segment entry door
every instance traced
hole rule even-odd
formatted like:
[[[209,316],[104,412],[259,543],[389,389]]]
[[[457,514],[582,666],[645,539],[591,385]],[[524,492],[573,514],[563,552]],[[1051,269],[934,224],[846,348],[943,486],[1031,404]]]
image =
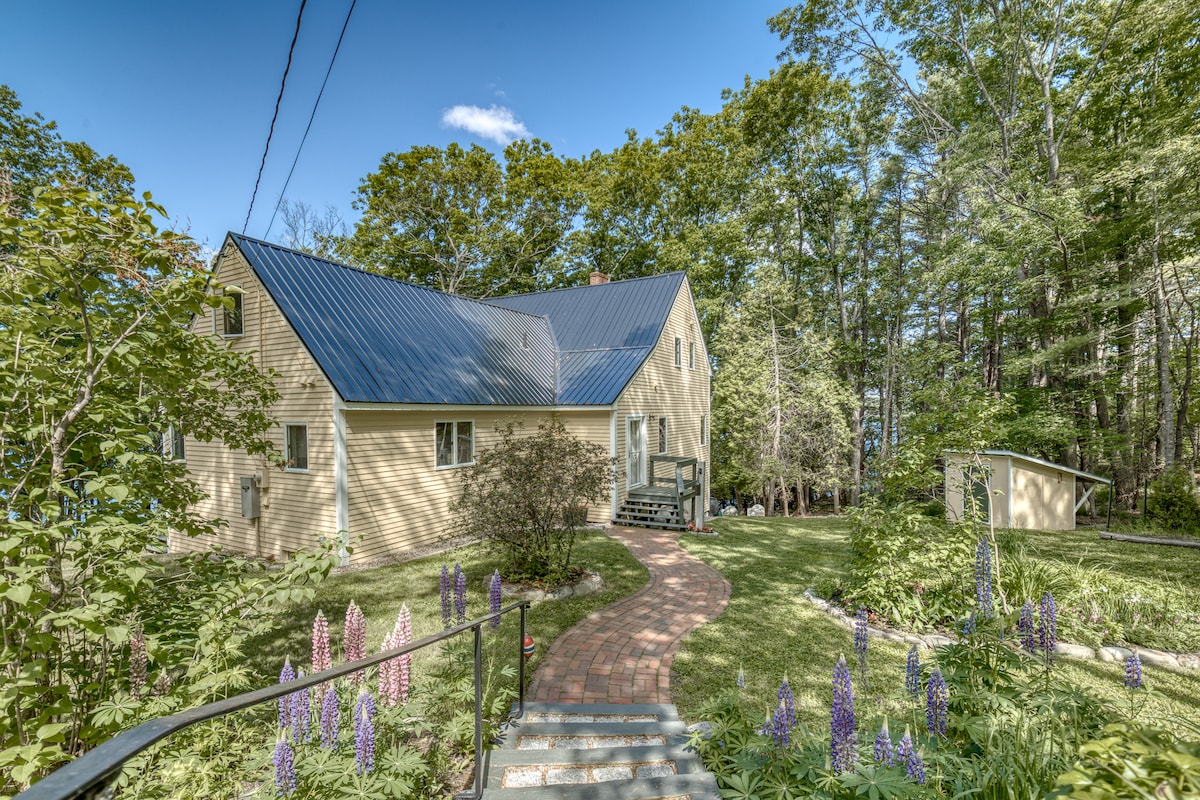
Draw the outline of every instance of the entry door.
[[[627,423],[627,486],[631,489],[645,485],[647,461],[646,450],[646,436],[644,418],[640,417],[629,417]]]

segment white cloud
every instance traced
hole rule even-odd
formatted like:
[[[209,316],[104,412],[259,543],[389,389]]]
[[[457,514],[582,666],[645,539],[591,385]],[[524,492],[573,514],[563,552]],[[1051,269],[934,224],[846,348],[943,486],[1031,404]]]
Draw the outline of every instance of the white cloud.
[[[518,120],[510,109],[494,105],[489,108],[467,105],[457,105],[445,111],[441,120],[443,125],[464,130],[482,138],[494,141],[502,145],[506,145],[516,139],[532,137],[530,131]]]

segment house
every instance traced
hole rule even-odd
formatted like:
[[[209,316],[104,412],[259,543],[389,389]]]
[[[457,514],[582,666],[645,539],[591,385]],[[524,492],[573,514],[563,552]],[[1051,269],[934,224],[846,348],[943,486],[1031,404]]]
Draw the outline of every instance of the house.
[[[947,512],[951,519],[962,519],[965,515],[964,500],[968,493],[974,498],[980,522],[992,521],[996,527],[1045,530],[1074,530],[1076,514],[1088,500],[1097,485],[1111,485],[1109,479],[1030,456],[1004,450],[987,450],[977,454],[950,452],[944,453],[946,502]]]
[[[682,272],[614,282],[595,272],[592,285],[482,301],[437,292],[230,232],[215,262],[216,284],[235,304],[194,320],[194,330],[251,355],[259,369],[273,371],[280,398],[271,411],[278,424],[272,434],[288,465],[282,470],[246,454],[184,435],[172,446],[209,497],[194,510],[227,523],[216,540],[172,538],[171,550],[223,549],[281,558],[325,535],[355,542],[352,561],[367,562],[431,544],[454,530],[448,506],[459,492],[461,468],[473,463],[475,451],[496,441],[495,426],[514,419],[531,432],[548,415],[557,414],[573,435],[601,445],[618,463],[609,498],[588,510],[588,521],[626,520],[636,497],[684,472],[697,504],[707,497],[710,367],[688,280]]]

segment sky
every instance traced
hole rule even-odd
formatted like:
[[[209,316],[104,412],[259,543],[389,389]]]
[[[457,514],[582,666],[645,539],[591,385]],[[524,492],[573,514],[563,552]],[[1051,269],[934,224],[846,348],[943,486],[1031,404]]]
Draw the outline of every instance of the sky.
[[[629,128],[650,136],[684,105],[712,113],[720,108],[722,90],[768,75],[782,46],[765,21],[784,7],[783,0],[694,0],[690,2],[428,2],[359,0],[286,195],[320,209],[331,204],[350,222],[356,187],[385,154],[421,145],[478,144],[499,154],[509,139],[534,136],[550,143],[558,155],[576,157],[621,146]],[[5,32],[0,50],[0,82],[15,90],[25,112],[56,121],[62,136],[115,156],[131,168],[141,190],[166,207],[174,225],[214,249],[228,230],[243,230],[298,13],[300,0],[85,1],[0,0]],[[280,219],[267,229],[352,0],[308,0],[271,146],[246,234],[278,241],[284,236]]]

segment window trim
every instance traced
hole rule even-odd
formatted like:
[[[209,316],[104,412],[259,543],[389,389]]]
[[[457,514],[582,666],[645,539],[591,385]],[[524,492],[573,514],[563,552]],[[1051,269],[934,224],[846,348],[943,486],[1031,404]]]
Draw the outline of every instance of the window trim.
[[[230,284],[223,288],[223,297],[235,297],[241,331],[236,333],[228,333],[227,326],[230,310],[223,305],[215,311],[221,316],[221,337],[227,339],[236,339],[245,337],[245,306],[244,299],[245,293],[242,287],[236,284]],[[236,290],[231,293],[230,289]],[[214,317],[214,326],[216,321]]]
[[[661,455],[665,455],[669,453],[669,418],[663,414],[658,417],[658,424],[659,448],[656,454]]]
[[[674,365],[678,368],[682,368],[682,338],[677,336],[674,339],[675,343],[674,348]]]
[[[476,436],[477,426],[473,417],[465,419],[436,419],[434,425],[434,462],[435,470],[446,470],[455,469],[476,465],[477,440]],[[440,424],[447,424],[452,426],[452,439],[453,445],[452,449],[453,463],[443,465],[437,463],[438,455],[437,430]],[[469,423],[471,427],[471,452],[470,461],[464,462],[458,462],[458,426],[462,423]]]
[[[307,474],[310,468],[308,426],[307,422],[285,422],[282,424],[283,432],[284,452],[285,462],[284,471],[290,473]],[[305,466],[301,468],[288,465],[291,460],[289,428],[304,428]]]

